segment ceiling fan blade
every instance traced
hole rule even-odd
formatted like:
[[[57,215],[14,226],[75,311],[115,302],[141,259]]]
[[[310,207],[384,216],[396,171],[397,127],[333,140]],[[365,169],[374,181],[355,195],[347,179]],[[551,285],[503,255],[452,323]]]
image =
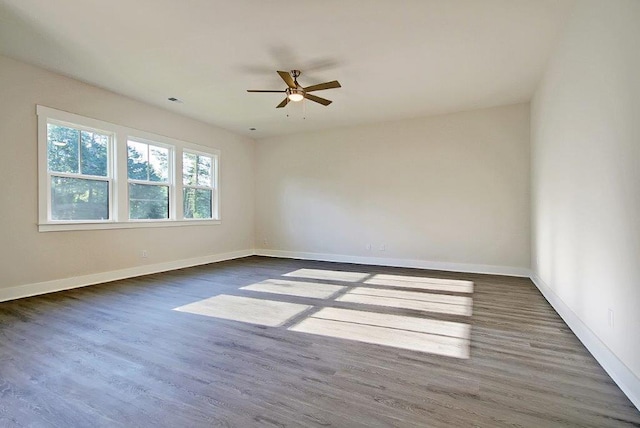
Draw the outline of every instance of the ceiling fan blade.
[[[332,82],[327,82],[315,85],[314,85],[304,88],[305,92],[309,92],[328,89],[338,88],[342,87],[338,81],[330,81]]]
[[[281,108],[285,107],[288,103],[289,102],[289,98],[287,96],[281,103],[276,106],[276,108]]]
[[[304,97],[310,100],[321,104],[325,106],[327,106],[333,102],[331,101],[326,99],[310,94],[305,94]]]
[[[297,87],[294,81],[289,72],[281,71],[276,71],[288,86],[290,88],[295,88]]]
[[[286,91],[282,90],[247,90],[247,92],[251,92],[266,93],[283,93]]]

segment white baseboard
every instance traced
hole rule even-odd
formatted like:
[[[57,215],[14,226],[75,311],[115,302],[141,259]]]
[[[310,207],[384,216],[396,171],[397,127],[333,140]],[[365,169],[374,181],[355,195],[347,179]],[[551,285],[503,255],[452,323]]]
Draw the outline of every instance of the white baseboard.
[[[514,267],[458,263],[438,262],[419,260],[388,258],[370,257],[343,255],[318,253],[286,251],[266,249],[256,249],[254,254],[262,256],[323,261],[384,266],[414,268],[456,272],[490,274],[523,277],[530,277],[530,269]]]
[[[530,278],[546,299],[603,368],[626,395],[635,406],[640,410],[640,379],[601,341],[563,301],[557,294],[534,273],[532,273]]]
[[[167,262],[155,264],[138,266],[119,270],[53,280],[0,289],[0,302],[81,287],[128,278],[227,260],[255,255],[286,258],[375,265],[440,270],[458,272],[493,274],[526,277],[530,276],[528,269],[497,266],[434,262],[387,258],[364,257],[304,252],[295,252],[275,250],[255,250],[251,249]]]
[[[217,254],[194,258],[140,266],[119,270],[86,275],[28,284],[8,288],[0,289],[0,302],[54,292],[81,287],[128,278],[200,265],[249,256],[254,254],[254,250],[242,250],[232,252]]]

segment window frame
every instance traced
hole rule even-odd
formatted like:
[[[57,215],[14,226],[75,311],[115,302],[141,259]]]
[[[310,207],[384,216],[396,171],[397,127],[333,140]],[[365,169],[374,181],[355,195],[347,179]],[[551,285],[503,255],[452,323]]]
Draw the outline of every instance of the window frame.
[[[128,167],[126,172],[127,186],[127,220],[131,222],[149,222],[170,221],[177,220],[175,205],[176,197],[176,180],[177,180],[175,167],[176,159],[176,147],[168,144],[152,140],[132,136],[128,136],[126,143],[127,147],[126,156],[128,162],[128,144],[130,141],[147,145],[148,154],[150,151],[149,146],[163,148],[168,150],[168,164],[167,173],[168,177],[166,182],[160,181],[133,179],[129,178],[128,173]],[[134,184],[167,187],[168,189],[168,217],[160,219],[135,219],[130,217],[130,208],[131,200],[129,192],[130,184]]]
[[[181,187],[181,194],[183,198],[185,188],[194,189],[211,190],[211,218],[186,218],[182,215],[184,221],[204,221],[219,218],[219,200],[218,196],[219,190],[219,179],[218,175],[219,165],[219,155],[212,155],[212,153],[204,152],[200,150],[188,148],[183,148],[181,156],[181,162],[183,161],[185,153],[200,156],[210,157],[212,162],[211,181],[211,186],[191,185],[184,185],[184,165],[181,165],[181,170],[179,175]],[[181,211],[184,207],[184,202],[182,199]],[[196,184],[197,182],[197,175],[196,177]]]
[[[221,224],[220,195],[220,185],[219,178],[221,151],[215,148],[191,143],[59,110],[43,106],[37,104],[36,109],[38,128],[38,231],[43,232],[56,231],[183,226]],[[48,138],[47,127],[49,123],[57,124],[91,132],[97,132],[110,136],[108,149],[109,207],[109,220],[52,220],[50,215],[51,207],[51,174],[48,169]],[[169,148],[169,219],[129,219],[129,182],[127,166],[128,153],[127,144],[129,140]],[[212,218],[201,219],[183,218],[183,169],[182,160],[184,151],[211,157],[213,165],[212,180],[215,186],[212,196]],[[83,178],[82,174],[70,174],[77,178]],[[67,174],[54,172],[53,175],[67,176]],[[95,179],[87,174],[86,179]],[[96,177],[105,181],[105,177]]]
[[[88,223],[108,223],[113,222],[114,184],[113,162],[114,156],[114,141],[115,137],[112,132],[94,127],[90,127],[52,118],[49,118],[45,124],[44,148],[45,152],[46,196],[47,199],[45,216],[49,224]],[[96,219],[92,220],[54,220],[52,217],[52,176],[66,178],[72,178],[84,180],[103,181],[107,181],[108,196],[107,200],[108,208],[108,218],[101,220]],[[78,162],[79,172],[75,173],[57,172],[49,170],[48,153],[48,125],[51,124],[79,130]],[[101,176],[90,175],[81,173],[81,157],[82,131],[89,132],[96,132],[109,137],[109,141],[107,145],[107,176]]]

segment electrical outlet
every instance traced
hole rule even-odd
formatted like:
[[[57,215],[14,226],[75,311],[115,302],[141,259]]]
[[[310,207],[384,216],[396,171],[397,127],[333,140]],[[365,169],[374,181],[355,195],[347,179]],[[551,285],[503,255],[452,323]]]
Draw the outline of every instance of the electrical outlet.
[[[366,250],[371,251],[372,249],[372,243],[371,245],[370,243],[366,245]]]
[[[148,258],[148,251],[146,250],[142,250],[141,253],[141,257],[144,258]]]
[[[386,245],[384,244],[380,244],[379,249],[381,251],[386,251]]]
[[[266,245],[264,246],[268,245],[268,240],[269,239],[265,238],[263,240],[263,245]]]

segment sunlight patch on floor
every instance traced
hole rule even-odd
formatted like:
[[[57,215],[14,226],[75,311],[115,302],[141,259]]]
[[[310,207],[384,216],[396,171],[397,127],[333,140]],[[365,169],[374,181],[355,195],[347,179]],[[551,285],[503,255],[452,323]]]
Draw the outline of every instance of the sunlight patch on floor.
[[[244,322],[266,326],[275,327],[281,326],[289,320],[312,307],[306,305],[229,295],[219,295],[173,309],[175,310],[189,313]]]
[[[469,358],[470,346],[470,326],[465,324],[414,318],[410,317],[334,308],[325,308],[289,328],[288,330],[393,347],[464,359]]]
[[[348,309],[327,307],[313,314],[311,317],[340,321],[357,323],[398,329],[466,339],[470,339],[470,325],[464,323],[397,315]]]
[[[336,301],[364,304],[417,310],[455,315],[471,316],[472,312],[472,299],[468,297],[405,291],[378,289],[363,287],[357,287],[345,294],[337,298]]]
[[[271,279],[246,286],[240,289],[246,290],[271,293],[312,298],[327,299],[339,291],[343,290],[346,287],[342,286],[321,283],[294,281],[278,279]]]
[[[295,271],[284,274],[283,276],[324,280],[331,280],[347,282],[359,282],[363,281],[370,276],[370,274],[364,273],[340,271],[315,269],[300,269]]]
[[[189,313],[271,327],[283,327],[290,331],[343,339],[464,359],[470,358],[470,325],[466,323],[403,315],[384,313],[386,308],[416,310],[430,313],[430,317],[440,314],[468,317],[472,316],[472,305],[473,281],[458,280],[314,269],[299,269],[285,274],[280,278],[268,279],[241,287],[241,291],[250,291],[269,298],[259,298],[230,295],[219,295],[173,309]],[[318,299],[317,304],[309,305],[278,301],[278,295]],[[347,303],[354,307],[349,309],[331,306],[335,302],[341,302],[336,306],[343,306]],[[324,283],[325,280],[346,283],[341,285]]]
[[[465,280],[458,280],[422,277],[416,277],[400,275],[377,274],[363,282],[367,284],[394,287],[413,288],[418,289],[450,292],[473,293],[473,282]]]

